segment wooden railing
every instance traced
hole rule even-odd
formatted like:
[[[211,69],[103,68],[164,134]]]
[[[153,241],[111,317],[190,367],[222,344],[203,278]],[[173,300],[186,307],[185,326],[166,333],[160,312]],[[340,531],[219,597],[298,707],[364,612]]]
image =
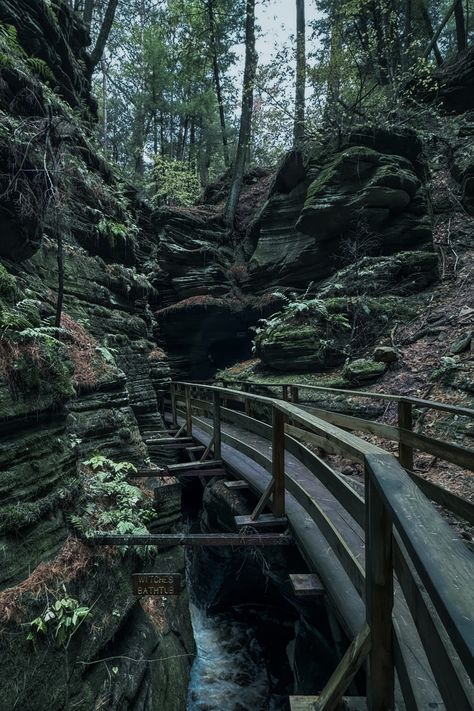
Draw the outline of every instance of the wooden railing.
[[[414,470],[414,450],[429,454],[438,459],[450,462],[464,469],[474,470],[474,451],[464,447],[437,439],[413,431],[413,409],[432,409],[445,412],[456,417],[466,416],[474,419],[474,409],[461,406],[413,397],[383,393],[323,387],[304,384],[290,385],[283,383],[256,384],[249,381],[239,381],[234,385],[240,385],[245,392],[282,388],[282,399],[301,405],[301,392],[305,390],[325,394],[348,396],[396,404],[398,417],[396,426],[341,413],[333,410],[326,410],[307,405],[303,408],[328,422],[347,430],[372,434],[382,439],[398,442],[398,460],[427,497],[474,525],[474,504],[454,494],[448,490],[420,476]],[[247,402],[246,413],[251,413]]]
[[[269,470],[272,478],[251,516],[256,520],[270,499],[274,515],[281,517],[285,510],[285,491],[293,496],[317,524],[366,606],[366,622],[320,696],[319,710],[335,708],[358,669],[367,657],[367,699],[369,711],[394,710],[394,676],[396,671],[405,699],[413,694],[400,651],[400,640],[392,622],[395,580],[398,595],[403,595],[417,629],[445,705],[454,711],[474,709],[474,559],[472,554],[437,512],[404,468],[411,465],[410,454],[401,452],[401,463],[389,453],[341,428],[338,424],[349,429],[350,420],[336,418],[336,424],[330,421],[334,413],[307,412],[298,405],[298,392],[293,389],[291,403],[284,393],[281,400],[251,393],[222,387],[189,383],[173,383],[171,387],[172,421],[178,426],[178,416],[184,417],[187,435],[192,435],[194,424],[211,435],[207,451],[213,449],[216,460],[222,458],[222,442],[229,444]],[[285,473],[285,450],[295,456],[320,480],[365,532],[365,570],[325,513],[319,502],[309,496],[297,481]],[[312,442],[329,452],[340,454],[365,465],[365,501],[341,476],[305,446]],[[400,429],[407,433],[412,406],[433,407],[449,412],[474,415],[473,410],[412,398],[363,393],[359,395],[395,400],[399,403]],[[244,429],[272,440],[271,462],[248,444],[225,432],[222,421],[237,423]],[[271,423],[249,416],[250,408],[271,411]],[[463,449],[462,461],[473,469],[474,463],[472,451]],[[426,445],[425,440],[402,441],[408,447]],[[241,411],[226,406],[230,400],[241,403]],[[447,444],[438,443],[442,452],[454,453]],[[472,504],[466,503],[468,513],[472,516]]]

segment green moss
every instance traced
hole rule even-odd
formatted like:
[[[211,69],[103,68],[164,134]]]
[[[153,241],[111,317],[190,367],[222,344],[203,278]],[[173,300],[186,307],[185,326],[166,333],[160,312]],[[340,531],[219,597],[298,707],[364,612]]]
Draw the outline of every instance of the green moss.
[[[337,154],[321,171],[315,180],[309,186],[305,203],[305,207],[311,207],[319,193],[336,180],[339,180],[340,172],[344,170],[345,164],[357,162],[363,162],[372,164],[377,163],[380,159],[380,154],[376,151],[363,146],[352,146]]]
[[[2,508],[0,515],[0,536],[11,531],[16,531],[36,524],[44,518],[50,513],[58,509],[59,507],[64,508],[72,504],[80,490],[80,485],[74,478],[67,481],[63,481],[63,486],[37,501],[25,502],[19,502],[7,505]]]
[[[34,394],[44,397],[50,397],[55,402],[61,402],[75,395],[73,384],[74,367],[63,344],[55,338],[46,334],[34,333],[34,329],[30,329],[31,332],[24,335],[20,334],[19,345],[20,353],[11,367],[11,374],[15,387],[24,394]]]
[[[8,297],[12,297],[15,293],[16,289],[16,280],[6,269],[1,263],[0,266],[0,296]]]
[[[384,363],[371,361],[361,358],[363,359],[358,359],[346,365],[343,370],[343,375],[349,380],[358,382],[372,380],[384,374],[386,370],[386,364]]]

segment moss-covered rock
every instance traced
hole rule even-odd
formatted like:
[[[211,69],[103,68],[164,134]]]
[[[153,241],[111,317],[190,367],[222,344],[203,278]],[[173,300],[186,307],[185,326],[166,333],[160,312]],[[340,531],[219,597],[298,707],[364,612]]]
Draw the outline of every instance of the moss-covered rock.
[[[371,233],[373,244],[368,251],[390,254],[404,245],[408,248],[415,248],[431,239],[431,231],[426,203],[424,209],[415,203],[423,199],[421,182],[415,173],[413,164],[401,155],[387,155],[366,146],[351,145],[335,155],[325,166],[309,186],[303,211],[296,227],[306,234],[313,235],[323,242],[341,234],[356,230]]]
[[[385,363],[381,362],[376,362],[361,358],[348,363],[343,370],[343,375],[350,381],[354,383],[362,383],[372,381],[384,374],[387,367]]]
[[[359,297],[337,297],[329,299],[315,299],[290,303],[280,312],[262,323],[256,332],[255,342],[255,354],[269,367],[284,371],[290,366],[292,371],[319,371],[341,365],[352,351],[371,345],[380,335],[389,330],[398,322],[410,319],[417,312],[415,307],[394,297],[388,296],[381,298]]]
[[[438,280],[439,276],[438,257],[435,252],[415,251],[411,252],[402,252],[391,256],[381,257],[364,257],[337,272],[318,286],[318,295],[322,298],[338,296],[355,296],[359,294],[370,296],[389,294],[397,294],[403,296],[413,294],[423,290]]]
[[[14,277],[7,270],[0,262],[0,297],[10,297],[14,295],[16,286],[16,281]]]

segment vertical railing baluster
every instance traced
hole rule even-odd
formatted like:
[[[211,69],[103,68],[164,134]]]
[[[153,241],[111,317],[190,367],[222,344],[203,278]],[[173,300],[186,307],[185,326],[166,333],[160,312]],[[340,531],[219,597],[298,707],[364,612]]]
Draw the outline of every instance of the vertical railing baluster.
[[[394,670],[392,618],[393,598],[392,524],[390,516],[374,483],[372,472],[366,463],[366,484],[365,488],[366,516],[366,619],[371,631],[371,650],[369,656],[367,683],[367,703],[368,711],[392,711],[394,707]]]
[[[185,388],[185,393],[186,415],[186,432],[188,436],[192,436],[192,418],[191,395],[191,390],[190,386],[186,385]]]
[[[285,447],[285,435],[284,431],[285,415],[278,409],[274,406],[272,409],[272,476],[274,481],[273,498],[273,512],[275,516],[283,516],[285,512],[285,473],[284,469],[285,465],[284,459]]]
[[[400,400],[398,403],[398,427],[412,432],[413,424],[412,402]],[[402,435],[400,432],[399,453],[399,462],[401,466],[413,472],[414,464],[413,448],[410,446],[402,442]]]
[[[221,420],[220,401],[220,397],[219,392],[215,391],[213,393],[213,413],[214,457],[216,459],[221,459]]]
[[[283,399],[284,401],[288,401],[288,386],[289,385],[286,384],[282,385],[282,393]]]
[[[172,421],[172,426],[177,428],[177,417],[176,394],[176,388],[175,384],[171,381],[170,386],[171,403]]]
[[[296,386],[291,386],[291,395],[293,403],[298,403],[299,401],[299,394],[298,387]]]

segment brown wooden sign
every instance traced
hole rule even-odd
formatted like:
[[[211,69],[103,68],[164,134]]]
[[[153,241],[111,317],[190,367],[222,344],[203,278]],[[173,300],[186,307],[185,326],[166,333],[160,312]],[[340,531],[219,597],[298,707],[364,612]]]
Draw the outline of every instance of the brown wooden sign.
[[[167,501],[168,499],[181,496],[182,485],[179,483],[174,483],[163,486],[154,488],[154,496],[155,502],[160,502]]]
[[[132,582],[133,594],[141,596],[174,596],[179,594],[181,590],[181,575],[173,573],[138,573],[132,575]]]

